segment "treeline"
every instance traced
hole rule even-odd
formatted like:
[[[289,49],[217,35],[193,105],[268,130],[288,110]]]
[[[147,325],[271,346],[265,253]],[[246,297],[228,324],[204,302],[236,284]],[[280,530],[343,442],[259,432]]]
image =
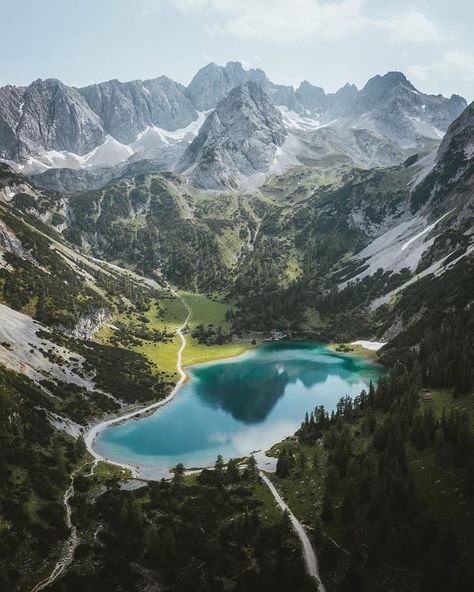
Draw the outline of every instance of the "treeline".
[[[77,480],[73,519],[83,533],[91,532],[97,524],[97,537],[86,537],[77,549],[74,562],[65,575],[51,587],[52,592],[98,592],[123,590],[129,592],[158,587],[165,591],[188,592],[221,592],[226,589],[241,592],[315,592],[314,582],[306,576],[299,546],[287,515],[277,513],[278,519],[269,522],[262,514],[262,503],[256,495],[257,488],[264,488],[257,476],[254,458],[250,459],[246,468],[239,467],[236,460],[231,460],[226,467],[219,456],[213,470],[205,470],[192,481],[185,481],[183,465],[177,465],[171,481],[152,482],[134,492],[121,491],[116,483],[109,482],[108,490],[90,504],[90,498],[94,496],[94,481],[85,478]]]
[[[62,498],[68,485],[71,471],[84,453],[83,443],[77,442],[52,427],[48,421],[44,408],[50,404],[51,396],[46,395],[29,380],[0,366],[0,590],[28,590],[32,585],[31,577],[41,569],[46,561],[69,534],[65,522]]]
[[[474,439],[472,406],[469,399],[472,388],[472,318],[462,313],[444,321],[438,331],[428,331],[418,350],[410,350],[394,365],[389,374],[353,400],[346,396],[329,415],[321,406],[306,416],[297,435],[301,447],[283,447],[278,461],[277,476],[286,479],[295,479],[295,487],[306,470],[324,485],[318,498],[318,512],[313,516],[316,543],[319,547],[325,576],[332,589],[351,592],[384,589],[463,592],[470,591],[474,576],[471,558],[474,551],[474,539],[471,516],[474,512]],[[448,388],[452,394],[442,409],[434,402],[439,395],[425,390],[434,387]],[[443,486],[437,485],[437,474],[446,479]],[[468,364],[466,368],[460,367],[458,355]],[[336,536],[339,547],[324,532]],[[446,481],[452,489],[445,492]],[[308,446],[313,450],[308,460]],[[420,401],[420,392],[426,397]]]
[[[196,339],[200,344],[211,345],[222,345],[226,343],[231,341],[232,337],[229,333],[224,333],[221,325],[214,326],[213,324],[209,324],[206,326],[200,323],[191,333],[192,337]]]
[[[228,280],[228,272],[222,260],[221,249],[214,229],[208,226],[204,218],[195,221],[183,215],[183,198],[164,174],[157,176],[136,176],[133,181],[135,186],[131,188],[129,183],[120,182],[112,183],[102,189],[83,193],[71,198],[71,207],[74,213],[74,221],[64,234],[67,239],[80,246],[84,238],[88,239],[97,255],[113,261],[120,260],[135,267],[151,278],[158,267],[171,282],[197,291],[210,291],[222,288]]]

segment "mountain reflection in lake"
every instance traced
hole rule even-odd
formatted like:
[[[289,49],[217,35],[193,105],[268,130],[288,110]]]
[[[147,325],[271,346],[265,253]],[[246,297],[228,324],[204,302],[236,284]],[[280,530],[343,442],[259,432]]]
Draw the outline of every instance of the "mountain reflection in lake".
[[[191,378],[174,400],[151,416],[107,428],[100,434],[96,446],[99,452],[114,460],[140,465],[150,474],[162,471],[182,462],[187,466],[202,466],[212,464],[218,453],[227,458],[245,455],[254,450],[267,448],[277,441],[293,433],[299,426],[305,415],[317,405],[323,405],[331,411],[341,396],[355,396],[373,380],[377,380],[383,372],[383,368],[363,358],[335,354],[321,344],[301,343],[262,346],[244,357],[193,367],[190,372]]]

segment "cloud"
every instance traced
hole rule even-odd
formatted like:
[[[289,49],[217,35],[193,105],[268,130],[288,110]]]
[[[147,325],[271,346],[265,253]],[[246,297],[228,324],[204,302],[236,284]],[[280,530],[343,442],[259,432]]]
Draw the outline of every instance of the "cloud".
[[[399,14],[381,21],[373,21],[374,25],[387,30],[391,41],[404,43],[408,42],[412,43],[439,42],[443,40],[444,36],[434,22],[416,9],[410,9]]]
[[[246,40],[259,40],[281,44],[297,42],[315,36],[325,39],[337,39],[359,31],[368,23],[363,13],[364,0],[336,0],[332,2],[321,2],[321,0],[175,0],[174,5],[177,9],[185,13],[206,9],[209,20],[207,30],[213,33],[222,33]]]
[[[185,11],[205,7],[212,10],[217,18],[209,24],[208,30],[229,35],[246,40],[259,40],[281,44],[292,43],[316,36],[326,39],[337,39],[359,31],[366,25],[366,19],[363,13],[364,0],[341,0],[329,3],[322,3],[318,0],[178,0],[178,8]]]
[[[230,35],[245,40],[258,40],[281,44],[289,44],[315,37],[322,39],[340,39],[370,28],[384,29],[388,31],[390,40],[394,42],[407,43],[433,42],[442,40],[443,36],[434,22],[415,8],[379,19],[373,19],[366,13],[366,0],[175,0],[172,5],[184,13],[199,11],[205,14],[208,20],[207,27],[208,32]],[[154,0],[161,3],[165,0]]]
[[[430,64],[420,65],[413,65],[408,67],[407,71],[409,75],[420,80],[428,80],[432,78],[457,79],[461,79],[467,82],[474,81],[474,54],[469,53],[462,50],[443,51],[440,59]]]

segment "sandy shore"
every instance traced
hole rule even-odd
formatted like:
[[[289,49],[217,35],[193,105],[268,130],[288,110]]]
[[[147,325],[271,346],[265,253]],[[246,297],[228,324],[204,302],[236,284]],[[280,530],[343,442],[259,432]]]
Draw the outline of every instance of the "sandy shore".
[[[183,298],[175,291],[170,289],[174,296],[180,299],[188,312],[187,316],[183,324],[176,331],[181,340],[181,345],[177,357],[177,363],[176,367],[179,374],[179,379],[174,388],[166,398],[144,407],[116,417],[105,420],[94,425],[85,434],[84,439],[87,449],[96,461],[104,461],[119,467],[130,470],[134,478],[140,476],[140,468],[136,465],[117,462],[101,455],[95,448],[96,440],[101,431],[108,427],[128,420],[138,416],[146,414],[167,404],[172,401],[186,380],[187,375],[182,366],[182,355],[186,345],[186,338],[184,332],[191,317],[192,310]]]

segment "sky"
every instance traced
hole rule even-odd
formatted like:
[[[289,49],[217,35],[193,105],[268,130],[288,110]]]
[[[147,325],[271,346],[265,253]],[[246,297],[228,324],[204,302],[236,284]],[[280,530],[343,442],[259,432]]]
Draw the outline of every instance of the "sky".
[[[223,65],[228,61],[241,61],[244,67],[261,67],[273,82],[296,85],[305,79],[331,93],[350,81],[361,88],[370,77],[393,70],[403,71],[416,87],[425,92],[448,95],[458,93],[472,101],[474,97],[474,0],[0,0],[2,23],[0,39],[0,84],[26,84],[38,78],[56,77],[68,84],[79,86],[114,78],[125,80],[153,78],[164,74],[186,85],[198,69],[211,62]]]

